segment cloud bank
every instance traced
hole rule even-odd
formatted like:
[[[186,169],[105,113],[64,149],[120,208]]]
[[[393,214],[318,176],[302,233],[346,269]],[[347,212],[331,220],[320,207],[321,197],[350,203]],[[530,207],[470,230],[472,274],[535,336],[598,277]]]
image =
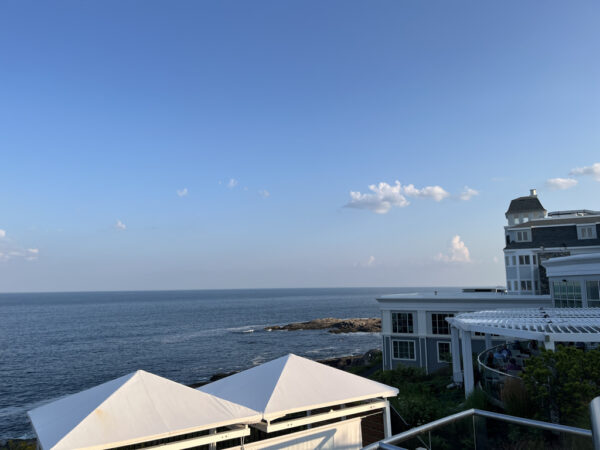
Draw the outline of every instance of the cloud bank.
[[[590,166],[586,166],[578,168],[572,169],[569,173],[569,175],[574,176],[592,176],[595,180],[600,181],[600,163],[595,163]]]
[[[412,184],[402,185],[400,181],[396,181],[393,185],[383,182],[376,184],[368,185],[369,192],[350,191],[350,200],[344,207],[369,210],[378,214],[386,214],[394,207],[402,208],[410,205],[409,198],[420,198],[429,199],[440,202],[452,196],[451,194],[440,186],[437,185],[418,188]],[[476,190],[466,187],[464,191],[457,197],[461,200],[469,200],[473,197],[479,194]]]

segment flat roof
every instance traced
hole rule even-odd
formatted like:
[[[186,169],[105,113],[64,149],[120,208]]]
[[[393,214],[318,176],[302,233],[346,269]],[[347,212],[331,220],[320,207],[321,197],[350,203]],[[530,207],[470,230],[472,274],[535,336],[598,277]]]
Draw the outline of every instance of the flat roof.
[[[526,295],[508,294],[500,292],[472,292],[440,293],[436,294],[432,291],[429,293],[410,293],[392,294],[381,296],[376,298],[377,301],[390,302],[397,301],[424,300],[447,301],[482,301],[486,302],[503,301],[521,301],[525,302],[530,301],[543,301],[551,299],[549,295]]]

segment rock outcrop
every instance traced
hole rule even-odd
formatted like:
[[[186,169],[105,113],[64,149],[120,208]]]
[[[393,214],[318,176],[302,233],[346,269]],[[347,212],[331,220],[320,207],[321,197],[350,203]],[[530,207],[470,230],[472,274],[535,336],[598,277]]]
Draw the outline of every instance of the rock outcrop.
[[[334,333],[370,332],[381,332],[381,319],[377,318],[353,318],[349,319],[327,318],[322,319],[317,319],[306,322],[298,322],[280,326],[265,327],[265,330],[279,331],[282,330],[292,331],[303,330],[315,330],[328,329],[329,332]]]

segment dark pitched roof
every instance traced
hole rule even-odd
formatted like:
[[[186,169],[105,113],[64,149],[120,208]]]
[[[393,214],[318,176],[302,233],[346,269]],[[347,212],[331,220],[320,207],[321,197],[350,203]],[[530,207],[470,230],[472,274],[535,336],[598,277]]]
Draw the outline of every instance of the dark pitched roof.
[[[554,218],[534,220],[516,225],[510,226],[507,228],[532,228],[538,226],[551,226],[553,225],[560,226],[582,224],[591,224],[600,223],[600,215],[590,216],[579,216],[567,218]]]
[[[526,196],[524,197],[520,197],[511,201],[510,205],[506,214],[512,214],[525,212],[536,211],[546,211],[537,197],[538,196]]]

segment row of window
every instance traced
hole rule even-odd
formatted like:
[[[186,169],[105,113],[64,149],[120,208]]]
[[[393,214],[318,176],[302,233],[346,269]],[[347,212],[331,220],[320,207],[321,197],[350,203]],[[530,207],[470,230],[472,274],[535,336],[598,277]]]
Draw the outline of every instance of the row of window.
[[[519,265],[531,265],[529,264],[537,265],[537,255],[518,255],[518,259]],[[510,256],[505,256],[505,262],[506,266],[517,266],[517,255],[512,255]]]
[[[521,290],[522,291],[538,291],[538,281],[534,279],[533,283],[531,280],[521,280],[520,282],[517,280],[508,280],[507,282],[508,286],[508,290],[517,291]]]
[[[392,329],[393,333],[414,334],[414,328],[413,313],[405,312],[394,312],[392,315]],[[431,333],[437,335],[446,335],[450,334],[450,328],[449,323],[444,319],[455,316],[454,314],[448,313],[433,313],[431,316]]]
[[[393,359],[416,361],[415,341],[392,340],[392,353]],[[445,341],[437,342],[437,359],[438,363],[449,362],[451,361],[451,346],[450,342]]]
[[[583,307],[581,283],[578,281],[566,280],[564,281],[553,281],[553,294],[554,302],[556,307]],[[600,280],[592,280],[590,281],[586,281],[586,291],[588,303],[588,307],[600,307]]]

